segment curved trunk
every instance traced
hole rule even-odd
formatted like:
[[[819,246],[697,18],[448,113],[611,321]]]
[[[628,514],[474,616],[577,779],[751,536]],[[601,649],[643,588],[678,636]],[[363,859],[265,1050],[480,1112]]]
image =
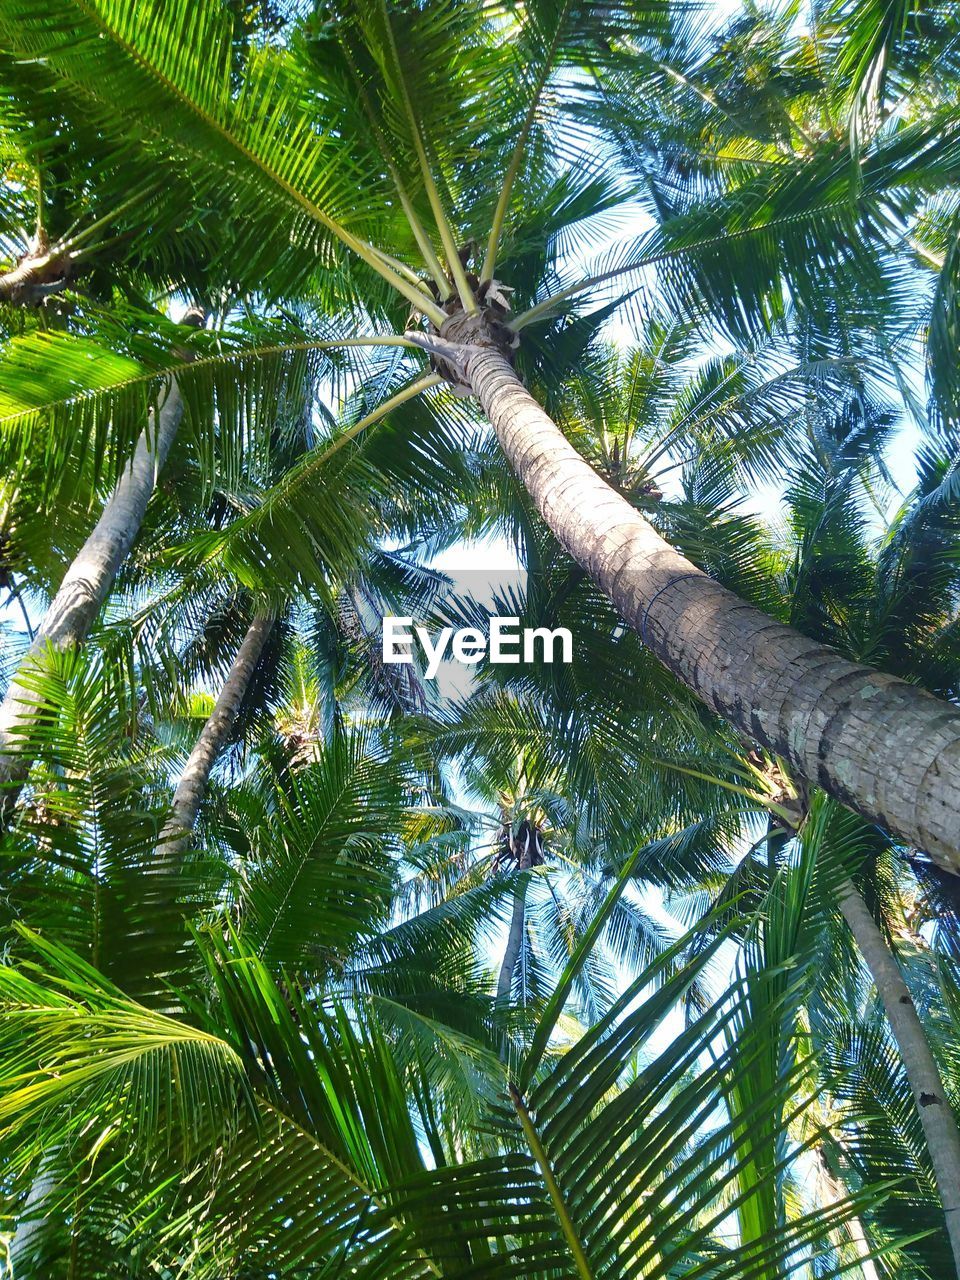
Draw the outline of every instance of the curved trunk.
[[[944,1213],[956,1271],[960,1277],[960,1136],[955,1115],[945,1094],[940,1075],[911,996],[896,960],[861,896],[848,879],[840,885],[840,908],[874,982],[900,1053],[918,1109]]]
[[[129,467],[124,471],[91,534],[70,565],[26,655],[18,676],[12,680],[0,707],[0,787],[4,787],[2,810],[9,810],[30,767],[29,757],[16,751],[16,735],[29,727],[39,708],[35,698],[20,677],[41,661],[48,649],[64,650],[83,643],[141,526],[148,503],[183,416],[183,403],[176,382],[172,379],[164,403],[140,437]]]
[[[522,384],[506,359],[496,349],[463,348],[467,374],[510,462],[558,540],[603,589],[621,615],[668,668],[709,707],[749,737],[786,760],[799,776],[929,854],[945,869],[960,873],[960,710],[905,682],[849,661],[745,603],[674,550],[633,507],[591,469]]]
[[[178,859],[185,848],[196,820],[212,769],[226,742],[264,646],[274,624],[273,619],[257,615],[251,624],[231,666],[213,710],[206,722],[191,753],[175,792],[169,817],[162,831],[160,845],[164,856]],[[26,1260],[43,1228],[48,1215],[45,1206],[56,1186],[55,1178],[49,1166],[42,1165],[33,1183],[10,1246],[11,1259]]]
[[[272,618],[258,615],[252,621],[232,663],[212,712],[206,721],[188,760],[175,791],[169,816],[161,834],[161,845],[166,856],[180,857],[194,827],[213,767],[221,753],[234,726],[240,707],[274,623]]]

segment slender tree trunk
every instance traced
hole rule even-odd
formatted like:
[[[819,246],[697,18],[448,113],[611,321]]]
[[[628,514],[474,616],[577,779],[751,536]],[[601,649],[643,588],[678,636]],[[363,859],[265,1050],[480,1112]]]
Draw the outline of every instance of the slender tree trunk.
[[[676,552],[631,505],[591,469],[524,387],[506,359],[495,348],[463,348],[467,374],[511,464],[561,544],[585,568],[658,658],[710,708],[744,733],[786,760],[799,776],[910,843],[925,850],[945,869],[960,874],[960,710],[901,680],[843,659],[834,651],[777,622],[733,594]]]
[[[839,892],[840,908],[874,982],[899,1050],[918,1109],[945,1217],[957,1275],[960,1276],[960,1136],[955,1115],[945,1094],[939,1072],[911,996],[896,960],[861,896],[850,880],[841,883]]]
[[[250,625],[229,671],[214,708],[203,727],[175,791],[170,813],[161,836],[161,847],[164,857],[179,858],[188,843],[214,764],[223,750],[258,661],[274,624],[274,619],[258,615]],[[48,1215],[45,1206],[57,1184],[50,1167],[42,1165],[33,1183],[10,1246],[11,1260],[26,1263],[45,1224]]]
[[[0,785],[5,789],[0,808],[10,810],[32,763],[27,755],[16,751],[18,733],[28,729],[38,712],[38,703],[29,687],[29,670],[41,664],[48,649],[64,650],[80,644],[86,637],[139,530],[159,472],[163,466],[182,419],[183,403],[175,381],[171,381],[164,403],[138,441],[130,466],[124,471],[91,534],[70,565],[26,655],[19,675],[13,678],[0,707]]]
[[[57,1187],[53,1166],[56,1153],[55,1149],[43,1157],[8,1245],[8,1259],[14,1280],[28,1280],[30,1273],[28,1269],[40,1242],[49,1215],[48,1203]]]
[[[880,1280],[880,1276],[872,1259],[872,1251],[860,1218],[854,1215],[846,1219],[841,1230],[845,1232],[856,1255],[863,1280]],[[821,1154],[820,1180],[823,1203],[827,1206],[832,1207],[840,1204],[846,1197],[846,1190],[833,1175]]]
[[[503,1001],[508,1000],[512,990],[513,980],[522,945],[525,922],[526,877],[523,882],[515,888],[511,922],[497,984],[497,999]],[[517,867],[519,874],[526,871],[532,866],[532,849],[533,837],[528,834]]]
[[[274,624],[273,618],[257,615],[251,623],[232,663],[212,712],[206,721],[188,760],[175,791],[169,816],[161,833],[161,846],[165,856],[177,858],[184,850],[194,827],[213,767],[223,750],[236,721],[242,701],[249,687],[255,669]]]

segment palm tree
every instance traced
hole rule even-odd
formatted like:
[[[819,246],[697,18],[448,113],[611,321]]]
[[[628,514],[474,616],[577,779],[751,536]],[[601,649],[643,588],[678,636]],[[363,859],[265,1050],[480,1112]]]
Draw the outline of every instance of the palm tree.
[[[284,323],[285,343],[259,326],[235,325],[192,338],[208,344],[204,353],[170,350],[171,340],[185,332],[159,317],[121,310],[119,314],[93,315],[90,334],[49,335],[41,330],[15,340],[2,376],[11,465],[6,547],[22,580],[51,596],[16,679],[10,682],[0,714],[7,744],[0,767],[9,811],[30,768],[30,731],[40,711],[30,691],[50,651],[74,647],[86,640],[112,588],[129,575],[131,549],[142,531],[149,501],[160,507],[156,481],[182,424],[186,425],[171,463],[181,486],[181,516],[192,508],[208,541],[202,551],[190,544],[197,527],[188,523],[166,529],[167,536],[184,544],[183,557],[196,556],[211,563],[209,505],[214,491],[221,508],[214,521],[224,527],[224,512],[262,497],[261,509],[220,537],[221,557],[231,554],[222,543],[245,536],[249,558],[253,524],[270,522],[271,474],[261,475],[265,458],[296,460],[302,471],[285,475],[287,486],[299,494],[321,470],[332,500],[349,503],[350,475],[371,491],[363,498],[368,508],[375,499],[366,460],[355,455],[345,467],[339,455],[347,442],[383,417],[378,409],[347,425],[340,440],[326,443],[304,460],[302,436],[294,453],[277,424],[297,414],[307,415],[311,388],[323,374],[342,375],[326,358],[335,342],[289,342],[291,325]],[[81,543],[64,576],[44,545],[50,534],[29,521],[31,504],[59,513],[68,538],[75,536],[63,514],[68,501],[80,529],[104,479],[112,472],[120,474],[93,530]],[[370,536],[358,493],[352,520],[328,510],[317,517],[327,528],[319,537],[300,519],[298,538],[309,545],[309,572],[321,572],[317,560],[343,564]],[[161,341],[136,332],[132,353],[110,357],[104,343],[122,324],[160,328]],[[18,462],[15,455],[42,422],[49,432],[43,461],[55,469],[45,479],[37,460]],[[125,455],[130,427],[152,405],[148,428],[135,443],[130,464]],[[282,545],[281,520],[274,520],[276,545]],[[108,367],[107,387],[97,375],[101,362]],[[363,359],[366,343],[347,346]],[[160,590],[168,609],[169,581]],[[76,467],[83,482],[77,486],[70,468]],[[203,589],[194,568],[192,587]],[[155,431],[156,397],[161,405]]]
[[[22,1086],[5,1092],[4,1115],[9,1152],[24,1154],[51,1131],[41,1119],[53,1099],[70,1103],[66,1140],[82,1146],[85,1121],[96,1115],[114,1129],[103,1108],[108,1088],[116,1117],[126,1115],[124,1152],[100,1147],[101,1177],[68,1212],[65,1224],[91,1275],[110,1258],[110,1189],[137,1175],[137,1234],[147,1238],[152,1259],[190,1257],[191,1274],[203,1275],[256,1263],[285,1270],[349,1262],[361,1274],[376,1274],[385,1265],[412,1275],[503,1273],[521,1256],[527,1275],[591,1275],[643,1265],[651,1275],[744,1275],[754,1265],[771,1273],[813,1247],[828,1275],[840,1272],[828,1240],[861,1203],[859,1198],[791,1215],[778,1229],[763,1216],[764,1178],[785,1173],[796,1153],[776,1120],[783,1156],[763,1172],[754,1120],[786,1109],[794,1073],[737,1104],[730,1086],[765,1055],[773,1014],[748,1016],[744,985],[738,982],[664,1051],[656,1047],[655,1033],[719,944],[706,947],[698,964],[668,978],[645,1001],[636,999],[658,976],[645,970],[598,1025],[574,1043],[545,1050],[586,946],[573,955],[518,1067],[507,1074],[487,1061],[479,1101],[487,1135],[476,1155],[462,1148],[468,1136],[445,1130],[441,1063],[401,1053],[369,1006],[318,1005],[315,993],[275,979],[255,951],[212,932],[201,948],[199,977],[212,991],[196,1021],[138,1006],[70,952],[33,934],[22,939],[40,965],[2,970],[4,1005],[24,1015],[6,1019],[5,1058]],[[733,1243],[724,1229],[733,1213],[763,1225],[760,1234]],[[52,1053],[61,1069],[42,1085],[31,1062],[50,1063]],[[203,1169],[214,1146],[221,1152],[212,1181]],[[710,1050],[735,1025],[740,1029],[724,1050]],[[729,1099],[730,1111],[717,1115],[717,1097]],[[141,1195],[151,1187],[161,1214]],[[427,1166],[420,1130],[434,1155]]]
[[[820,1211],[769,1197],[772,1180],[788,1188],[797,1150],[789,1126],[797,1074],[768,1075],[748,1093],[782,1010],[757,1011],[738,984],[727,1001],[708,1002],[683,1041],[665,1051],[659,1027],[692,988],[716,944],[685,966],[686,942],[669,950],[568,1049],[570,1003],[606,925],[615,921],[629,874],[662,861],[664,841],[625,862],[614,887],[599,894],[531,1009],[541,1016],[522,1034],[527,1056],[503,1054],[489,978],[478,984],[475,933],[511,889],[511,877],[464,886],[423,914],[393,923],[391,858],[409,842],[449,835],[408,788],[412,762],[407,742],[385,752],[385,736],[335,730],[273,777],[227,789],[225,810],[207,809],[205,854],[173,870],[179,906],[197,913],[212,950],[200,961],[175,911],[150,909],[169,900],[171,868],[152,853],[168,802],[165,784],[137,800],[152,752],[134,700],[119,718],[117,690],[75,653],[61,656],[65,679],[45,700],[65,713],[40,744],[50,787],[35,786],[36,807],[22,811],[14,848],[22,861],[10,905],[42,923],[46,949],[36,971],[22,933],[13,946],[25,969],[8,968],[4,1061],[17,1076],[35,1051],[41,1075],[50,1065],[44,1042],[20,1018],[26,1007],[63,1017],[61,962],[79,984],[69,1014],[93,1075],[64,1063],[58,1081],[91,1080],[91,1094],[66,1109],[48,1094],[30,1117],[11,1101],[5,1147],[15,1165],[45,1148],[54,1157],[31,1187],[46,1208],[43,1229],[19,1237],[21,1251],[64,1246],[92,1276],[113,1266],[117,1222],[136,1223],[133,1263],[187,1257],[195,1275],[267,1258],[279,1268],[350,1263],[401,1266],[443,1273],[466,1265],[509,1268],[520,1248],[533,1275],[567,1264],[577,1276],[639,1260],[655,1274],[695,1273],[707,1263],[731,1277],[815,1250],[827,1269],[842,1265],[833,1243],[844,1222],[877,1202],[872,1187]],[[605,860],[632,846],[620,836],[588,825],[587,849]],[[200,1108],[189,1121],[178,1103],[151,1112],[147,1096],[188,1100]],[[95,1155],[85,1143],[93,1118],[111,1134]],[[614,739],[594,766],[609,776],[623,745]],[[106,1158],[88,1197],[77,1171]],[[581,1136],[569,1156],[555,1135],[570,1122]],[[212,1148],[229,1158],[215,1182],[206,1182]],[[111,1071],[108,1060],[129,1062],[134,1093]],[[482,706],[460,740],[480,742]],[[513,723],[528,734],[537,721],[524,705]],[[541,734],[542,769],[549,764],[552,725]],[[713,1052],[724,1027],[738,1029],[723,1053]],[[136,1116],[158,1129],[139,1146]],[[424,1199],[446,1206],[439,1222],[423,1210]],[[608,1259],[613,1201],[618,1255]],[[728,1239],[731,1211],[742,1225],[739,1243]],[[240,1054],[243,1077],[219,1077]],[[257,1111],[237,1115],[237,1100],[248,1096]],[[416,1098],[412,1143],[405,1097]],[[621,1175],[608,1178],[605,1161],[617,1158]],[[456,726],[439,726],[451,751]],[[424,1168],[424,1139],[438,1167]],[[67,1052],[60,1025],[49,1034]],[[577,1150],[595,1153],[586,1169]]]
[[[798,147],[771,147],[777,163],[762,184],[752,177],[703,208],[669,215],[651,245],[581,283],[559,288],[511,321],[500,271],[521,297],[532,295],[544,273],[546,242],[528,251],[530,219],[552,229],[616,198],[552,166],[547,148],[554,107],[584,62],[622,74],[636,43],[655,50],[670,39],[660,7],[588,18],[574,5],[557,14],[532,6],[496,31],[479,8],[383,11],[376,5],[327,10],[239,57],[219,3],[137,9],[104,1],[93,9],[10,0],[0,15],[13,50],[41,62],[43,86],[54,85],[72,141],[94,159],[101,199],[117,194],[117,176],[91,141],[91,121],[110,144],[167,173],[187,166],[187,202],[210,201],[231,223],[217,266],[235,287],[307,296],[322,264],[337,259],[340,298],[359,287],[368,314],[398,315],[397,296],[427,325],[377,339],[426,347],[438,378],[474,393],[545,521],[665,663],[710,707],[788,762],[796,772],[956,869],[958,718],[953,711],[909,685],[849,662],[747,607],[680,556],[577,455],[513,370],[514,348],[521,333],[567,300],[613,279],[626,280],[654,260],[708,281],[718,255],[702,248],[708,225],[724,237],[731,208],[738,208],[738,263],[764,250],[736,292],[742,315],[766,315],[787,281],[799,301],[823,299],[805,266],[813,245],[845,297],[862,269],[874,286],[892,248],[886,229],[950,144],[952,118],[934,97],[912,121],[908,108],[919,91],[912,45],[906,45],[903,127],[877,128],[867,140],[869,182],[858,185],[850,204],[877,234],[853,256],[853,271],[841,272],[837,245],[850,245],[848,215],[833,196],[848,164],[832,140],[814,147],[808,122],[797,119]],[[778,239],[770,206],[788,209],[791,232]],[[730,293],[729,262],[706,296]],[[473,275],[467,244],[487,245]],[[831,54],[841,70],[852,57],[842,42]],[[884,37],[878,47],[895,59],[902,46]],[[159,145],[143,143],[145,121],[158,131]],[[747,139],[755,155],[772,145]],[[189,51],[204,47],[202,67]]]
[[[27,667],[43,659],[49,649],[73,648],[85,639],[98,614],[121,564],[126,558],[143,521],[146,508],[182,420],[185,406],[175,379],[167,387],[161,404],[151,411],[150,419],[137,444],[129,465],[119,479],[92,531],[69,567],[34,637],[25,660]],[[4,806],[8,808],[16,800],[16,791],[9,784],[22,783],[31,764],[24,752],[16,753],[17,738],[37,715],[37,709],[22,679],[11,681],[0,707],[0,784],[5,785]],[[193,323],[202,322],[202,316],[193,316]]]
[[[905,947],[876,947],[898,899],[882,880],[897,847],[822,803],[845,745],[820,774],[769,714],[780,673],[733,672],[740,630],[705,643],[690,614],[729,618],[922,709],[917,683],[954,698],[951,471],[947,449],[880,555],[850,536],[887,423],[865,394],[897,321],[920,314],[881,279],[882,326],[862,295],[905,227],[926,254],[940,232],[909,203],[941,176],[953,135],[948,68],[932,76],[929,27],[878,23],[870,8],[828,28],[821,105],[787,25],[733,29],[731,46],[696,41],[658,5],[615,12],[537,4],[496,14],[465,6],[356,5],[237,36],[245,6],[1,1],[19,62],[0,60],[18,95],[17,136],[46,179],[67,148],[93,225],[119,232],[119,264],[94,236],[73,248],[63,331],[41,333],[50,309],[1,317],[30,331],[3,351],[16,414],[0,437],[22,490],[8,504],[21,577],[55,597],[65,556],[24,531],[28,504],[69,486],[64,458],[86,457],[57,536],[81,546],[89,507],[120,479],[161,385],[181,394],[184,422],[131,554],[112,566],[108,626],[21,676],[39,711],[25,736],[33,779],[5,841],[0,1191],[22,1221],[13,1246],[49,1274],[56,1250],[71,1273],[279,1274],[661,1276],[837,1275],[845,1265],[944,1270],[936,1181],[950,1210],[952,1139],[923,1095],[953,1100],[956,1059],[945,1042],[953,969],[934,982]],[[535,574],[519,614],[571,618],[588,665],[520,673],[487,671],[472,702],[440,717],[418,686],[390,686],[368,653],[389,559],[377,538],[437,546],[465,525],[520,529]],[[196,274],[171,268],[166,233],[186,227],[227,314],[180,359],[162,318],[83,361],[111,321],[70,291],[118,265],[167,294]],[[624,155],[650,191],[656,229],[582,281],[566,275],[586,214],[622,208]],[[653,258],[664,264],[663,297],[646,349],[619,365],[592,347],[605,311],[578,315],[576,298],[624,300]],[[274,452],[276,427],[316,370],[381,344],[398,358],[354,367],[362,383],[341,423],[299,418],[296,444]],[[796,472],[797,561],[721,505],[740,474],[779,474]],[[672,948],[639,925],[631,880],[718,899],[718,911]],[[271,636],[299,695],[270,728],[236,713],[269,619],[293,602]],[[212,720],[191,716],[188,772],[170,810],[171,754],[163,738],[199,674],[225,682]],[[699,102],[693,165],[673,164],[682,123],[672,93],[653,94],[654,149],[635,136],[618,105],[665,83]],[[845,418],[843,483],[812,503],[807,453]],[[445,781],[451,759],[483,795],[502,875],[483,878],[489,848]],[[893,1011],[899,1056],[834,918],[839,895]],[[743,320],[752,345],[679,376],[712,325],[733,332]],[[452,390],[475,391],[524,487],[515,486]],[[787,821],[811,810],[797,840],[769,826],[738,868],[730,852],[759,813]],[[835,246],[851,247],[849,148],[859,157],[853,202],[869,223],[846,269]],[[640,971],[624,991],[604,979],[603,946]],[[822,1201],[806,1190],[807,1149],[834,1173]],[[937,401],[944,444],[953,443],[942,348]],[[600,157],[588,170],[566,162],[581,129]],[[846,848],[824,837],[823,813],[860,833]],[[28,425],[57,466],[50,480],[26,446]],[[621,381],[594,431],[588,411],[610,379]],[[756,59],[733,102],[737,50]],[[801,662],[792,690],[816,699]],[[609,593],[635,630],[616,630]],[[690,687],[751,741],[702,709]],[[872,1081],[871,1107],[845,1091]],[[781,327],[759,343],[758,317]],[[574,498],[597,495],[586,521]]]
[[[924,452],[919,487],[896,513],[889,530],[878,529],[867,498],[876,493],[868,436],[886,429],[890,411],[854,382],[840,414],[806,414],[805,428],[792,442],[787,539],[771,543],[757,521],[734,514],[741,466],[762,460],[772,417],[753,411],[730,451],[724,424],[737,422],[758,389],[770,396],[770,387],[755,366],[746,389],[730,368],[709,370],[687,387],[660,374],[650,346],[620,359],[606,357],[584,374],[560,420],[579,448],[627,494],[645,495],[657,524],[722,579],[851,656],[883,655],[884,664],[945,696],[954,696],[958,663],[953,612],[957,580],[955,553],[956,505],[947,453]],[[821,947],[816,923],[836,937],[836,921],[846,920],[885,1010],[910,1092],[897,1105],[913,1116],[929,1155],[931,1185],[946,1209],[951,1239],[960,1143],[955,1120],[952,1066],[933,1043],[935,1019],[948,1017],[949,989],[932,996],[926,1029],[901,969],[903,958],[891,947],[883,914],[878,925],[863,896],[897,900],[871,883],[893,846],[874,828],[833,811],[815,794],[791,781],[783,762],[764,757],[733,737],[707,750],[685,726],[675,747],[666,740],[669,712],[682,717],[683,702],[658,689],[659,711],[637,730],[634,688],[647,685],[647,674],[624,639],[611,643],[612,614],[597,609],[592,584],[561,555],[552,564],[520,495],[497,490],[496,505],[526,542],[526,561],[536,565],[527,602],[502,601],[498,612],[520,614],[528,624],[564,622],[580,640],[581,659],[563,672],[490,667],[479,672],[482,682],[513,690],[523,700],[512,715],[501,698],[478,700],[454,731],[469,750],[540,751],[595,805],[607,796],[604,825],[608,833],[647,804],[661,769],[689,780],[713,776],[738,807],[729,815],[745,825],[752,802],[775,817],[739,868],[688,861],[671,887],[707,885],[719,901],[753,895],[796,856],[796,831],[804,857],[823,866],[819,899],[804,891],[801,909],[811,918],[807,947]],[[670,849],[670,839],[658,842],[636,865],[639,877],[656,877],[656,859]],[[684,470],[681,495],[665,498],[670,469],[681,462]],[[822,960],[810,961],[829,992],[831,983]],[[705,845],[710,829],[701,821],[696,838]],[[678,420],[691,425],[685,437],[674,429]],[[466,608],[458,621],[478,625]],[[783,372],[772,385],[783,395]],[[951,1266],[946,1250],[935,1265]]]
[[[951,612],[957,578],[950,549],[956,524],[955,500],[942,482],[948,459],[932,446],[922,456],[917,491],[896,512],[889,531],[871,534],[860,499],[868,484],[856,436],[862,433],[862,421],[841,419],[812,439],[790,489],[791,544],[777,553],[790,593],[790,612],[809,632],[821,632],[841,651],[853,654],[883,652],[885,664],[931,689],[952,697],[956,679],[956,653]],[[944,1209],[955,1268],[960,1266],[960,1247],[954,1222],[960,1143],[948,1064],[936,1050],[935,1018],[921,1019],[902,959],[890,942],[889,901],[878,923],[852,873],[866,869],[866,896],[884,900],[891,892],[872,882],[890,845],[877,830],[821,807],[804,822],[809,800],[801,791],[798,808],[791,812],[773,803],[780,825],[799,833],[814,855],[834,867],[828,885],[830,909],[836,904],[856,943],[874,985],[904,1066]],[[781,774],[767,797],[783,785]]]
[[[211,713],[204,725],[190,754],[173,796],[170,815],[161,834],[167,856],[175,856],[184,845],[195,824],[211,772],[225,746],[234,727],[242,700],[248,692],[257,664],[274,624],[273,618],[258,614],[250,624],[228,672]]]

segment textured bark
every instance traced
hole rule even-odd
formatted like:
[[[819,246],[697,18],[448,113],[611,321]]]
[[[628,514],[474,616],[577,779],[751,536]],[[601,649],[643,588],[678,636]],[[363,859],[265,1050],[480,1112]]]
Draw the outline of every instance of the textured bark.
[[[0,300],[14,306],[39,307],[47,297],[60,292],[68,285],[72,268],[68,253],[50,251],[45,238],[41,236],[31,247],[30,251],[12,269],[0,274]]]
[[[250,625],[227,675],[213,710],[207,720],[190,755],[174,794],[170,813],[161,836],[161,843],[165,856],[178,857],[182,852],[194,827],[213,767],[222,752],[235,723],[243,699],[250,685],[253,674],[274,623],[272,618],[256,616]]]
[[[872,1259],[872,1250],[860,1219],[855,1215],[846,1219],[843,1229],[849,1240],[855,1253],[863,1280],[882,1280]],[[823,1159],[821,1154],[820,1183],[821,1199],[825,1206],[833,1207],[841,1204],[847,1197],[847,1192],[833,1175]]]
[[[513,979],[521,949],[525,924],[526,877],[515,890],[511,922],[497,984],[497,999],[503,1001],[508,1000],[512,991]],[[528,835],[518,863],[517,871],[521,873],[526,872],[532,866],[532,838]]]
[[[839,887],[840,908],[874,982],[900,1053],[918,1109],[945,1217],[957,1275],[960,1276],[960,1133],[954,1113],[945,1094],[939,1072],[911,996],[896,960],[865,903],[853,884],[848,880]]]
[[[83,643],[139,530],[158,475],[166,459],[182,419],[183,403],[175,381],[171,381],[166,399],[139,440],[129,467],[124,471],[91,534],[70,565],[22,664],[21,674],[41,662],[48,649],[64,650]],[[29,728],[39,709],[32,693],[15,676],[0,706],[0,786],[4,787],[2,807],[8,811],[30,767],[29,757],[16,751],[16,732]]]
[[[8,1260],[14,1280],[26,1280],[31,1273],[29,1268],[40,1245],[50,1213],[49,1203],[56,1192],[57,1186],[53,1168],[56,1151],[43,1157],[8,1245]]]
[[[926,850],[941,867],[960,874],[960,710],[897,678],[849,661],[827,647],[779,623],[734,595],[675,551],[630,504],[593,471],[526,390],[507,361],[496,349],[463,348],[468,376],[510,462],[558,540],[602,588],[622,616],[669,669],[708,706],[749,737],[785,759],[796,774],[913,845]]]

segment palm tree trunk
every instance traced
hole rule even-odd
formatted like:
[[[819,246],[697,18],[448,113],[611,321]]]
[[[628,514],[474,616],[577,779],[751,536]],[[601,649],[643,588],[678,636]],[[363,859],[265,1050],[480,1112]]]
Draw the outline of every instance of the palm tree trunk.
[[[32,763],[27,755],[16,750],[18,733],[28,728],[38,712],[37,700],[20,678],[40,663],[49,649],[66,650],[84,641],[140,528],[159,473],[167,457],[183,416],[183,403],[175,380],[171,380],[165,401],[139,439],[131,463],[120,478],[95,527],[66,572],[21,666],[21,674],[13,679],[0,706],[0,786],[5,789],[1,808],[7,812],[12,806]]]
[[[960,874],[960,710],[908,683],[852,662],[747,604],[676,552],[632,506],[591,469],[521,383],[508,361],[495,348],[463,347],[467,378],[494,428],[507,457],[558,540],[607,594],[620,614],[669,669],[709,707],[741,731],[787,761],[801,777],[929,854],[945,869]]]
[[[853,1215],[846,1219],[842,1228],[850,1242],[855,1253],[863,1280],[880,1280],[880,1275],[873,1261],[873,1252],[859,1217]],[[826,1207],[834,1207],[840,1205],[846,1197],[846,1191],[832,1173],[823,1157],[823,1153],[821,1148],[819,1178],[822,1202]]]
[[[515,889],[511,922],[497,984],[497,1000],[508,1001],[512,990],[513,980],[522,945],[525,922],[526,877],[523,882]],[[522,874],[531,867],[531,838],[528,837],[519,861],[517,871]]]
[[[43,1156],[8,1245],[8,1263],[15,1280],[30,1275],[29,1268],[43,1235],[50,1213],[49,1203],[57,1188],[54,1167],[57,1152],[56,1148]]]
[[[274,624],[273,619],[258,615],[250,625],[229,671],[213,710],[206,722],[190,755],[174,795],[169,816],[161,834],[160,847],[164,858],[179,859],[187,845],[214,765],[225,745],[261,654]],[[24,1211],[10,1245],[11,1258],[26,1258],[33,1248],[35,1239],[42,1231],[48,1215],[44,1207],[57,1185],[50,1168],[41,1165],[28,1196]]]
[[[863,899],[850,880],[841,883],[839,894],[840,908],[874,982],[900,1053],[918,1109],[945,1217],[956,1270],[960,1278],[960,1131],[952,1108],[945,1094],[939,1072],[912,999],[898,964]]]
[[[251,623],[232,663],[213,710],[204,725],[177,785],[168,818],[161,833],[161,845],[165,856],[177,858],[182,854],[195,824],[213,767],[222,752],[235,723],[244,697],[249,688],[253,674],[274,624],[273,618],[257,615]]]

